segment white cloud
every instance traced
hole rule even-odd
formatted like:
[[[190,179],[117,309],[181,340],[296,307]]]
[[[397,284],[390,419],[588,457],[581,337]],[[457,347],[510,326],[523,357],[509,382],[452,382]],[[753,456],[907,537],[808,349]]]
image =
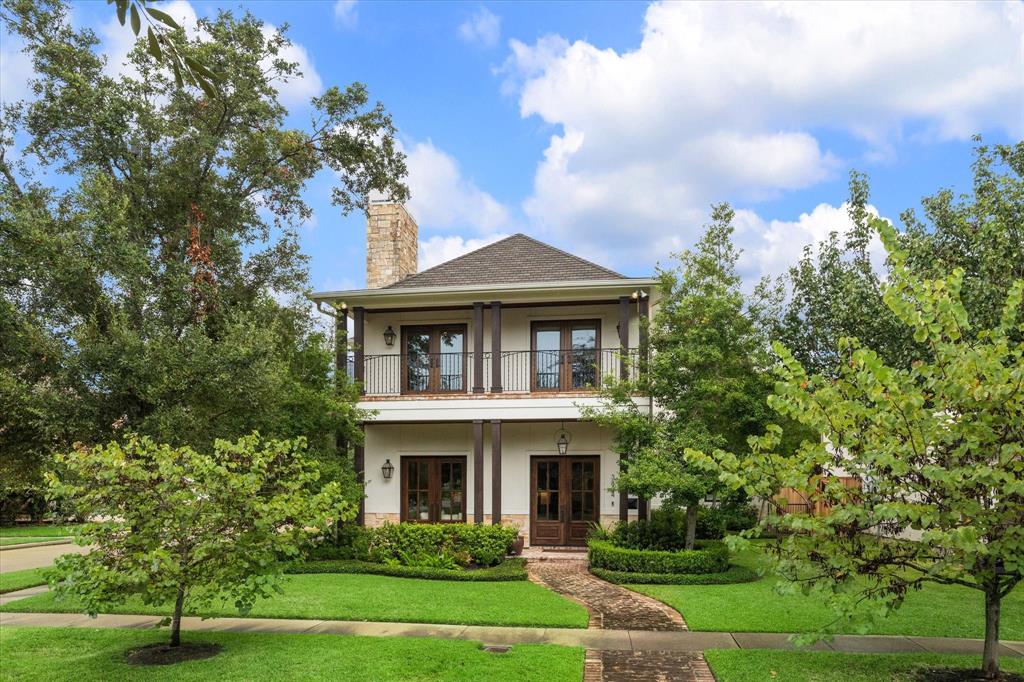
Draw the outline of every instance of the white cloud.
[[[484,7],[480,7],[458,27],[458,34],[461,39],[468,43],[489,47],[496,46],[500,38],[501,26],[501,18]]]
[[[1,38],[0,43],[0,104],[10,104],[19,100],[32,98],[30,83],[35,74],[31,59],[23,52],[24,42],[20,37],[3,30],[0,34]]]
[[[435,146],[430,140],[413,144],[410,148],[403,148],[407,156],[408,177],[407,182],[412,196],[407,206],[421,227],[438,228],[470,228],[482,233],[490,233],[509,224],[509,211],[490,194],[478,188],[472,180],[464,177],[455,159]]]
[[[357,0],[337,0],[334,6],[334,19],[337,24],[349,29],[354,28],[358,21]]]
[[[112,11],[110,19],[99,27],[99,34],[102,39],[101,49],[107,55],[106,73],[113,77],[124,75],[137,76],[137,69],[128,62],[128,56],[138,39],[130,28],[130,22],[121,25]],[[160,3],[159,8],[171,16],[186,32],[191,37],[195,37],[197,33],[198,16],[190,3],[185,0],[171,0],[170,2]],[[143,21],[143,33],[147,24]]]
[[[740,206],[820,183],[851,163],[823,145],[817,136],[824,130],[842,132],[860,144],[856,159],[892,157],[897,142],[910,133],[941,139],[965,139],[974,132],[993,129],[1024,136],[1023,4],[1017,3],[764,3],[655,3],[647,9],[640,46],[624,52],[549,35],[530,45],[512,39],[509,58],[497,72],[504,77],[503,89],[515,89],[523,118],[535,116],[555,129],[534,177],[534,189],[522,206],[536,231],[606,251],[609,265],[650,257],[669,244],[692,244],[713,201],[728,200]]]
[[[433,236],[428,239],[419,241],[418,269],[422,271],[429,268],[485,246],[508,236],[507,234],[494,234],[483,238],[473,239],[465,239],[460,236]]]
[[[822,202],[809,213],[803,213],[794,221],[774,220],[766,221],[751,210],[738,210],[734,219],[735,233],[735,243],[744,250],[737,267],[749,283],[765,275],[774,277],[784,273],[799,260],[805,246],[810,245],[816,249],[817,245],[827,240],[832,232],[839,233],[841,243],[854,225],[848,214],[849,204],[845,202],[838,207]],[[868,252],[876,269],[881,273],[886,255],[884,247],[876,234],[868,245]],[[867,205],[867,212],[877,217],[879,213],[873,205]]]
[[[287,107],[295,107],[307,105],[312,97],[319,95],[323,90],[323,83],[306,48],[302,44],[291,42],[279,51],[278,58],[291,63],[297,63],[301,75],[285,80],[278,80],[274,84],[279,96],[281,103]],[[263,24],[262,32],[265,39],[269,39],[277,32],[277,28],[271,24]],[[271,60],[267,59],[260,65],[265,69],[269,68]]]
[[[282,103],[290,108],[307,104],[310,98],[320,94],[323,89],[322,81],[306,48],[298,43],[292,42],[280,50],[278,57],[287,61],[297,63],[301,75],[287,80],[278,80],[273,83]],[[107,56],[106,72],[112,76],[126,75],[137,76],[137,70],[128,63],[128,55],[137,40],[129,26],[121,26],[116,17],[112,17],[98,29],[103,42],[101,48]],[[198,16],[192,5],[185,0],[174,0],[160,4],[160,8],[172,16],[185,30],[190,37],[208,38],[206,32],[198,30]],[[266,23],[261,27],[264,40],[269,40],[278,30],[273,24]],[[271,66],[268,58],[261,65],[265,70]]]

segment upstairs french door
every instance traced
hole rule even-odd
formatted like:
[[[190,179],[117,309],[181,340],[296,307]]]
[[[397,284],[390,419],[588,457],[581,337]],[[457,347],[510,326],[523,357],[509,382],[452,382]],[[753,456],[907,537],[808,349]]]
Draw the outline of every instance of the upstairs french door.
[[[573,391],[594,389],[598,386],[600,377],[599,358],[600,320],[538,321],[533,323],[531,333],[532,354],[531,391]]]
[[[401,457],[401,492],[402,496],[401,521],[424,523],[466,522],[465,474],[466,470],[466,457]]]
[[[467,325],[430,325],[424,326],[402,326],[402,353],[403,393],[422,393],[427,394],[467,392],[467,362],[466,347]]]

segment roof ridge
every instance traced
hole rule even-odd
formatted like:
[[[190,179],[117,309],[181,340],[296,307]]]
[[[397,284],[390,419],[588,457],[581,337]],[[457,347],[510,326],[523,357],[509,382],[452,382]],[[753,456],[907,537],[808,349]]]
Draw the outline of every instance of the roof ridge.
[[[451,264],[464,259],[484,249],[491,247],[509,240],[517,236],[527,236],[520,233],[516,233],[477,248],[446,261],[437,264],[427,269],[409,275],[401,280],[388,285],[383,288],[390,288],[403,281],[410,278],[419,276],[430,272],[443,266]]]
[[[538,277],[537,281],[572,281],[582,279],[628,279],[624,275],[523,233],[517,232],[416,273],[411,274],[384,287],[397,289],[417,286],[434,280],[455,282],[464,279],[483,281],[488,277],[486,271],[504,281],[528,281],[520,276],[531,272]],[[534,264],[540,264],[540,268],[534,272]],[[475,271],[475,275],[466,274]]]
[[[542,241],[523,233],[517,233],[511,236],[520,236],[535,243],[574,259],[589,266],[595,267],[619,278],[626,278],[624,275],[601,265],[588,260],[574,254]]]

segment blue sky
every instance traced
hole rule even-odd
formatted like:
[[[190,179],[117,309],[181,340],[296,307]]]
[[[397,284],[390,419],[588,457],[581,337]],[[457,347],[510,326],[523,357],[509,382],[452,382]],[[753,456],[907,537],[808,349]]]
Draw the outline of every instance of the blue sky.
[[[737,240],[746,252],[740,267],[748,281],[781,271],[806,245],[847,227],[843,209],[849,169],[862,170],[871,177],[873,206],[890,219],[940,187],[970,188],[971,133],[981,133],[987,142],[1009,142],[1024,137],[1024,12],[1020,3],[863,5],[564,3],[257,2],[238,4],[174,1],[166,5],[185,22],[223,7],[248,10],[276,27],[285,24],[306,77],[280,91],[297,126],[306,118],[308,97],[329,86],[363,81],[393,115],[410,161],[411,210],[420,224],[421,267],[519,230],[632,275],[650,274],[656,262],[695,242],[712,201],[730,201],[737,210]],[[353,288],[363,285],[365,231],[362,215],[343,217],[328,203],[332,176],[325,172],[310,184],[307,195],[317,217],[301,231],[315,289]],[[127,32],[114,26],[105,2],[75,3],[74,22],[96,28],[115,63],[126,48]],[[4,99],[10,99],[19,64],[11,44],[3,48]]]

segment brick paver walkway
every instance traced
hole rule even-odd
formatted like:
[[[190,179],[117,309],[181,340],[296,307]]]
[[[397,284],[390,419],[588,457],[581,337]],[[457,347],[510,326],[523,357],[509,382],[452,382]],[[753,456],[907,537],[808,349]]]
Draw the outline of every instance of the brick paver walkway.
[[[586,606],[590,614],[590,628],[595,629],[670,631],[682,631],[687,629],[680,614],[661,602],[602,580],[589,573],[585,559],[562,561],[538,561],[527,564],[531,579]]]
[[[586,559],[576,560],[550,560],[532,561],[527,564],[531,579],[588,607],[591,629],[645,631],[686,631],[686,624],[679,613],[661,602],[597,578],[589,573]],[[702,653],[656,650],[590,650],[586,652],[584,682],[715,682]]]

